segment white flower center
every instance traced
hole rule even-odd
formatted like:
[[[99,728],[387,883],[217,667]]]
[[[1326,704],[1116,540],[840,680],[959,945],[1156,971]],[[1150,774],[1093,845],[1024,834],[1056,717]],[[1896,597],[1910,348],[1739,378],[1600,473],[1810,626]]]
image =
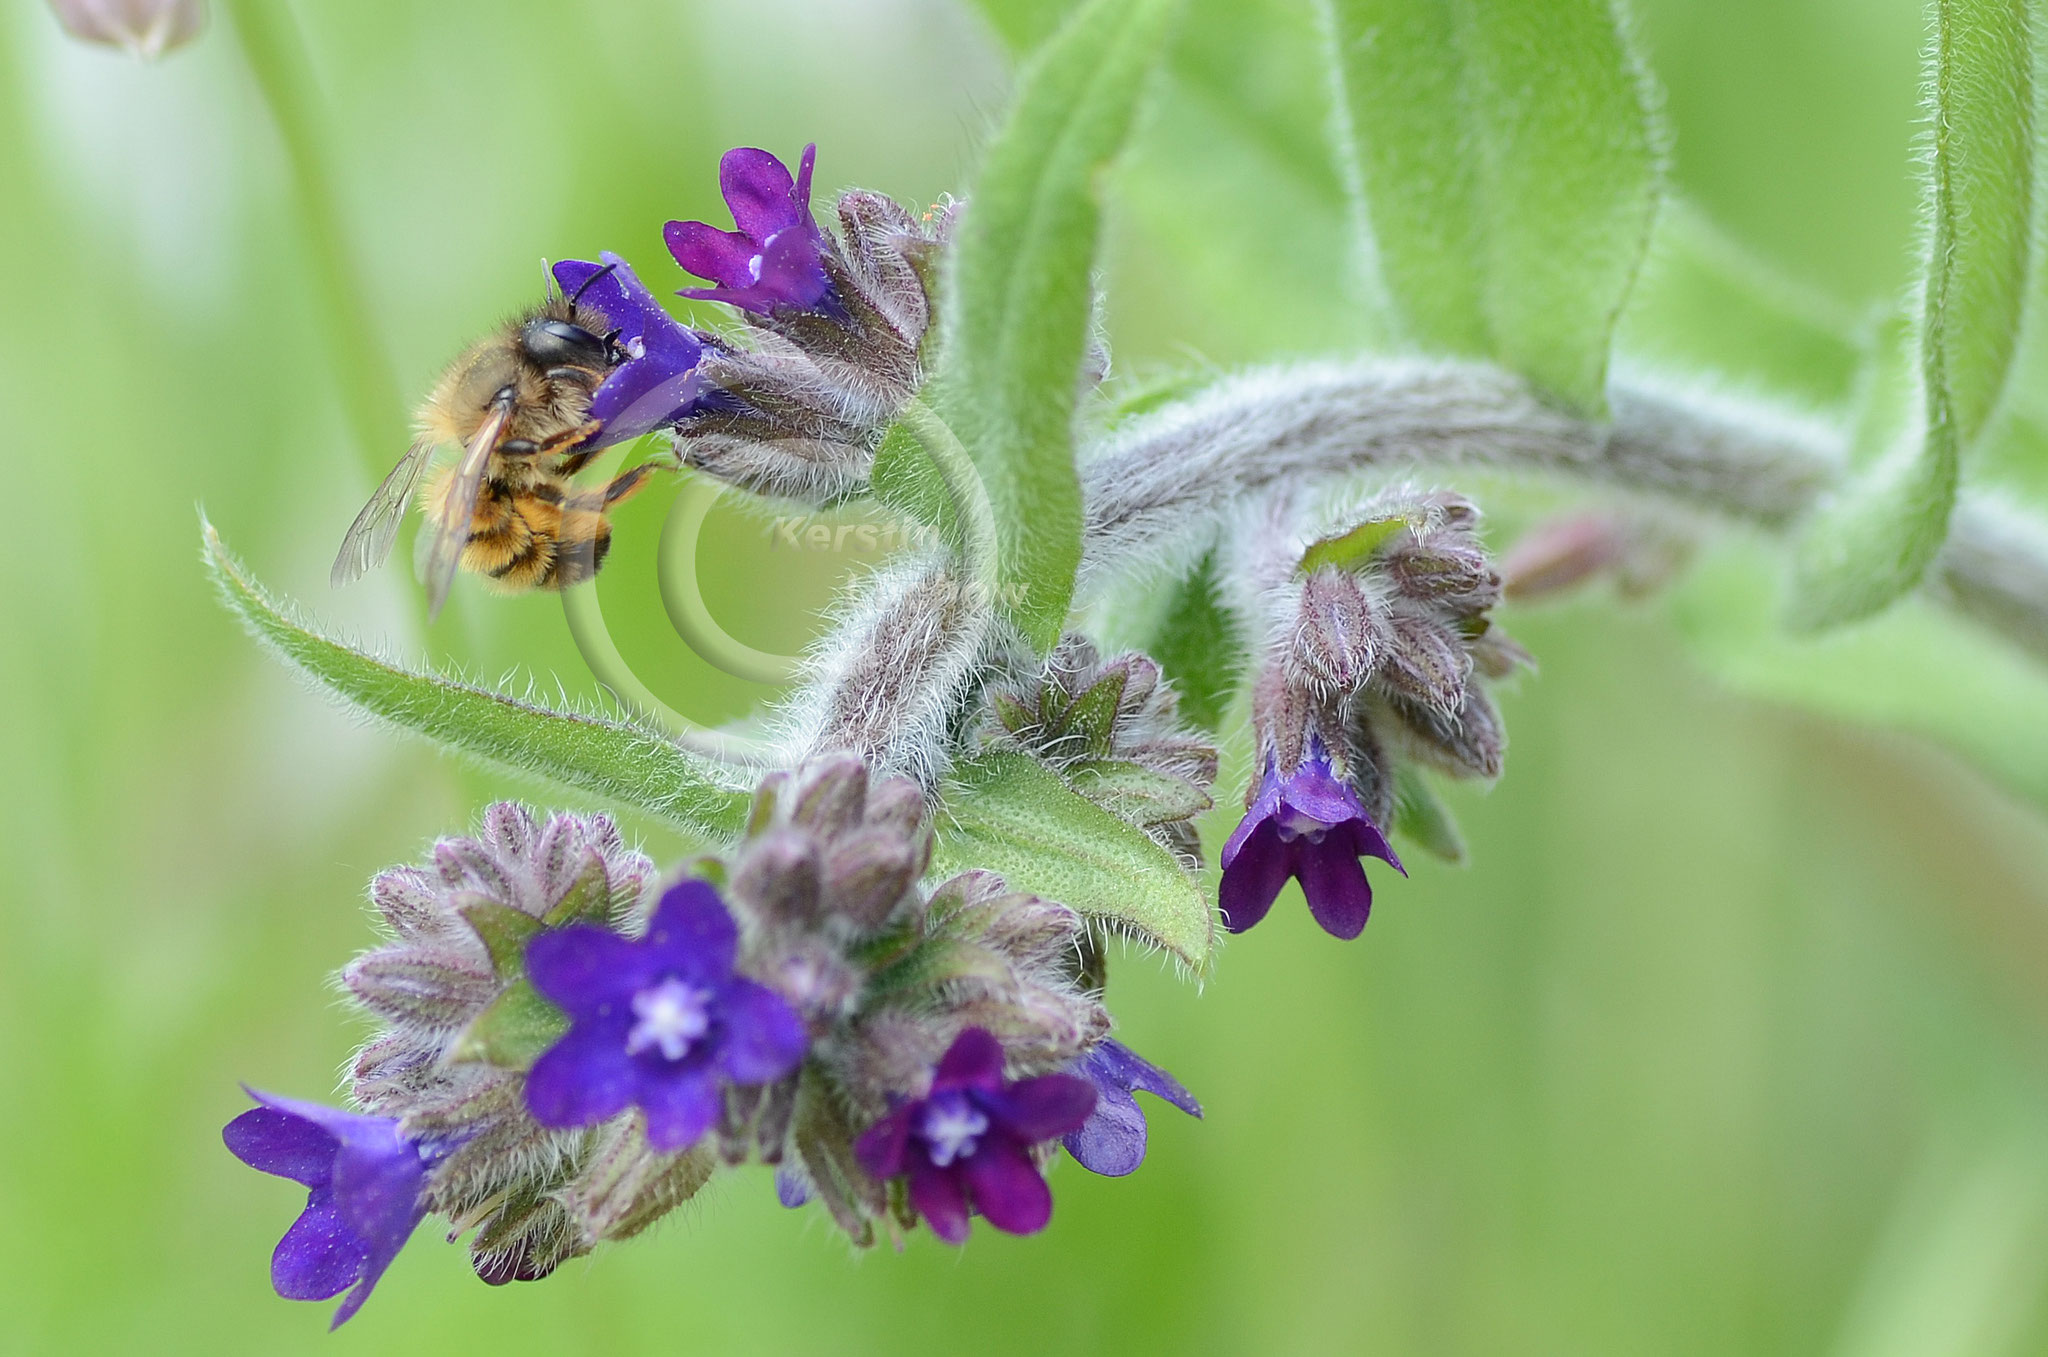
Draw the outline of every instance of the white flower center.
[[[755,283],[759,282],[761,278],[764,264],[764,254],[756,254],[749,259],[749,272],[751,281]]]
[[[955,1093],[934,1099],[922,1117],[921,1134],[927,1144],[930,1159],[936,1167],[947,1167],[957,1159],[973,1155],[978,1146],[978,1138],[990,1127],[987,1116],[969,1103],[965,1097]]]
[[[1283,841],[1293,841],[1304,837],[1312,844],[1319,844],[1331,826],[1290,807],[1286,815],[1279,821],[1278,828]]]
[[[634,994],[631,1007],[638,1020],[628,1036],[627,1054],[637,1054],[651,1047],[658,1047],[663,1057],[671,1061],[681,1059],[688,1051],[692,1043],[704,1036],[709,1027],[708,1005],[713,996],[710,990],[693,987],[673,976]]]

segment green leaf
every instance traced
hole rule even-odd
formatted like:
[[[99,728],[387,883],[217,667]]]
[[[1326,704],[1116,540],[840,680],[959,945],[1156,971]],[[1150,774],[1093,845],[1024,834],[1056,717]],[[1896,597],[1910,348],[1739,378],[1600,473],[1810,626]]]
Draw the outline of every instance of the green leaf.
[[[2015,348],[2027,291],[2032,249],[2033,55],[2026,0],[1933,0],[1934,40],[1928,53],[1926,77],[1932,145],[1926,163],[1925,244],[1916,309],[1917,420],[1902,441],[1864,459],[1873,464],[1815,516],[1799,543],[1791,619],[1796,628],[1818,630],[1870,617],[1917,586],[1945,542],[1960,480],[1961,463],[2000,401]]]
[[[940,471],[916,434],[900,419],[886,429],[877,448],[870,478],[871,491],[882,504],[935,531],[941,540],[957,550],[963,545],[961,518]]]
[[[1011,981],[1015,975],[1010,962],[987,948],[965,940],[941,937],[925,940],[896,961],[872,974],[864,990],[864,1003],[876,1003],[913,998],[922,992],[967,979],[977,979],[999,984]]]
[[[480,900],[460,907],[458,911],[484,945],[492,963],[494,973],[502,979],[523,974],[523,956],[526,943],[545,929],[542,922],[523,911],[496,901]]]
[[[625,723],[534,706],[497,692],[436,674],[406,669],[321,634],[273,596],[226,550],[212,526],[203,522],[206,564],[226,603],[262,643],[325,689],[371,715],[417,733],[442,746],[516,772],[537,776],[652,815],[701,840],[723,838],[739,826],[747,805],[746,795],[718,787],[705,766],[661,736]]]
[[[608,874],[602,861],[595,853],[591,853],[584,869],[561,898],[547,911],[544,921],[547,927],[560,927],[575,923],[609,924],[612,904]]]
[[[560,1009],[539,994],[529,981],[521,979],[508,986],[456,1037],[447,1058],[454,1063],[479,1062],[510,1070],[525,1071],[568,1030],[569,1021]]]
[[[1411,765],[1402,765],[1396,776],[1395,832],[1435,856],[1454,865],[1463,865],[1467,859],[1466,845],[1455,819],[1436,793],[1425,773]]]
[[[1121,818],[1143,827],[1190,819],[1211,808],[1214,801],[1189,782],[1161,774],[1129,760],[1095,758],[1063,767],[1062,775],[1075,791]]]
[[[1336,134],[1338,159],[1350,178],[1385,288],[1416,344],[1433,351],[1500,359],[1590,415],[1602,413],[1611,334],[1644,255],[1660,192],[1661,143],[1648,76],[1627,41],[1610,0],[1324,0],[1329,46],[1343,98]]]
[[[1215,734],[1220,729],[1243,669],[1243,650],[1236,621],[1220,601],[1215,560],[1212,552],[1176,587],[1155,634],[1143,648],[1157,660],[1179,697],[1178,714],[1202,729]]]
[[[1350,570],[1362,565],[1391,538],[1408,525],[1403,518],[1395,518],[1369,520],[1341,534],[1318,540],[1308,547],[1297,567],[1298,574],[1306,576],[1325,566]]]
[[[961,769],[942,810],[934,860],[943,874],[981,867],[1001,874],[1010,887],[1065,904],[1087,916],[1174,952],[1199,975],[1208,970],[1214,941],[1214,911],[1202,890],[1171,853],[1131,825],[1069,789],[1056,775],[1027,755],[997,752]]]
[[[1067,615],[1080,554],[1081,502],[1073,455],[1077,395],[1093,319],[1093,277],[1099,237],[1098,180],[1130,131],[1143,87],[1161,48],[1175,0],[1091,0],[1046,46],[1024,72],[1009,120],[991,146],[950,258],[936,384],[941,411],[968,452],[995,513],[999,605],[1042,650],[1057,642]]]
[[[1127,672],[1116,671],[1104,676],[1077,696],[1061,717],[1061,728],[1082,735],[1086,752],[1093,757],[1106,757],[1113,747],[1117,715],[1128,678]]]

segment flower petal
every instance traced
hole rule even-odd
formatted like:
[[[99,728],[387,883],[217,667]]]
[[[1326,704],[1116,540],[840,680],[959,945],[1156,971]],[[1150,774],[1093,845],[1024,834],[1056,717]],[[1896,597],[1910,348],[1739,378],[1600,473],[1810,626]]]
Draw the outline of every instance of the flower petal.
[[[1142,1162],[1147,1144],[1147,1120],[1132,1094],[1120,1088],[1102,1089],[1092,1114],[1082,1126],[1064,1136],[1062,1142],[1066,1149],[1084,1168],[1103,1176],[1124,1176],[1136,1170]]]
[[[334,1162],[332,1189],[337,1208],[350,1229],[365,1242],[373,1259],[394,1257],[424,1214],[420,1199],[426,1172],[416,1145],[400,1136],[395,1124],[382,1136],[359,1136],[345,1140]]]
[[[932,1085],[932,1093],[963,1087],[997,1091],[1001,1089],[1004,1055],[1002,1047],[997,1038],[981,1028],[967,1028],[960,1033],[938,1063]]]
[[[619,255],[604,251],[601,264],[566,259],[554,265],[554,275],[564,294],[601,313],[631,357],[610,374],[593,395],[590,417],[604,424],[603,432],[584,446],[597,448],[631,440],[688,414],[701,398],[702,383],[696,372],[704,345],[696,334],[672,318]]]
[[[796,184],[785,164],[770,152],[758,148],[742,147],[727,151],[721,159],[719,176],[722,195],[733,216],[737,230],[758,242],[808,216],[808,206],[799,207],[796,197]],[[808,198],[808,176],[806,172],[805,188]]]
[[[754,281],[753,260],[760,254],[757,244],[744,234],[724,231],[702,221],[671,221],[664,226],[663,236],[671,256],[689,273],[733,288],[745,288]]]
[[[857,1160],[869,1174],[881,1181],[904,1174],[913,1120],[923,1111],[924,1103],[920,1100],[905,1103],[868,1128],[855,1140],[854,1151]]]
[[[539,933],[526,946],[525,973],[538,991],[580,1021],[627,1006],[633,993],[651,983],[659,974],[660,962],[650,949],[596,925],[581,924]]]
[[[286,1231],[273,1252],[271,1274],[273,1288],[280,1297],[296,1300],[325,1300],[341,1293],[359,1279],[368,1250],[363,1240],[350,1231],[329,1194],[316,1191],[303,1212]]]
[[[1282,842],[1277,827],[1267,819],[1257,825],[1247,839],[1238,842],[1239,851],[1224,862],[1219,888],[1219,903],[1227,931],[1241,933],[1263,920],[1294,869],[1294,845]]]
[[[1405,876],[1405,868],[1382,831],[1368,818],[1360,818],[1348,827],[1352,838],[1354,854],[1359,857],[1370,856],[1381,859]]]
[[[990,1224],[1009,1234],[1031,1234],[1043,1229],[1050,1219],[1053,1204],[1050,1190],[1024,1146],[999,1135],[983,1139],[975,1154],[966,1160],[961,1172],[973,1203]]]
[[[1312,743],[1310,755],[1295,772],[1282,781],[1280,789],[1281,799],[1286,806],[1325,825],[1338,825],[1354,820],[1370,820],[1362,803],[1349,785],[1336,777],[1319,743]]]
[[[1076,1072],[1090,1079],[1101,1090],[1113,1085],[1128,1090],[1143,1091],[1163,1099],[1191,1116],[1202,1117],[1202,1110],[1197,1100],[1169,1073],[1139,1056],[1125,1045],[1112,1039],[1105,1039],[1092,1049]]]
[[[1227,870],[1243,849],[1248,838],[1257,831],[1258,827],[1272,818],[1280,810],[1280,794],[1278,781],[1270,758],[1257,796],[1248,807],[1244,816],[1228,838],[1219,859],[1220,865]]]
[[[1372,901],[1372,891],[1350,836],[1333,834],[1319,844],[1298,843],[1295,847],[1296,870],[1310,910],[1320,926],[1331,935],[1346,941],[1358,937],[1367,923]]]
[[[1051,1074],[1018,1082],[998,1091],[977,1091],[973,1096],[998,1125],[1025,1144],[1034,1144],[1059,1137],[1082,1126],[1094,1109],[1098,1095],[1096,1086],[1087,1079],[1065,1074]]]
[[[743,1085],[772,1083],[795,1071],[805,1055],[809,1042],[802,1020],[781,996],[764,986],[745,979],[734,979],[721,989],[717,1008],[726,1032],[717,1057],[728,1080]]]
[[[262,1172],[286,1178],[311,1188],[323,1187],[332,1177],[334,1158],[341,1144],[334,1135],[302,1117],[261,1105],[236,1117],[223,1130],[224,1144],[240,1161]]]
[[[617,1114],[632,1102],[638,1075],[635,1065],[625,1051],[625,1033],[622,1020],[608,1023],[579,1023],[538,1058],[527,1077],[523,1096],[530,1114],[544,1126],[564,1129],[597,1124]]]
[[[818,244],[804,226],[792,226],[777,233],[766,241],[762,248],[759,287],[776,295],[782,304],[802,309],[812,309],[823,301],[830,285],[821,261]]]
[[[737,927],[712,884],[700,879],[686,879],[670,887],[660,899],[642,944],[657,960],[660,974],[672,974],[690,984],[711,988],[721,987],[732,974],[738,939]]]
[[[394,1119],[354,1112],[326,1104],[277,1096],[244,1085],[244,1091],[264,1107],[307,1121],[343,1143],[353,1139],[383,1137],[394,1133],[397,1123]]]
[[[723,1106],[717,1083],[708,1068],[673,1068],[656,1073],[647,1071],[643,1065],[635,1099],[644,1111],[648,1144],[663,1153],[685,1149],[703,1137],[720,1115]]]
[[[637,339],[671,328],[682,329],[620,255],[606,250],[598,263],[571,259],[559,260],[553,267],[553,275],[564,296],[601,314],[609,326],[618,330],[621,341]]]
[[[741,288],[720,286],[706,289],[683,289],[678,295],[695,300],[711,301],[764,316],[771,315],[777,306],[785,303],[778,291],[762,286],[749,286]]]
[[[939,1169],[921,1155],[912,1157],[910,1168],[909,1197],[911,1202],[938,1238],[948,1243],[957,1245],[965,1242],[971,1232],[967,1197],[960,1168]]]
[[[811,1189],[804,1179],[786,1166],[777,1168],[774,1178],[777,1198],[780,1205],[788,1209],[794,1209],[807,1203],[811,1197]]]

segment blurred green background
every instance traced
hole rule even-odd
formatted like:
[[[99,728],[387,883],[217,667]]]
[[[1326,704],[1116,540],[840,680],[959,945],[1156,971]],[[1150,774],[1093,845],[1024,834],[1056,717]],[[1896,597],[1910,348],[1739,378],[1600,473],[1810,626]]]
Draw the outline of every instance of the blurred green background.
[[[1054,2],[976,11],[941,0],[249,0],[306,58],[274,74],[321,158],[348,280],[325,274],[273,110],[228,13],[196,44],[151,67],[65,41],[40,2],[9,0],[0,34],[0,412],[18,527],[14,586],[0,593],[0,1116],[0,1352],[744,1352],[1775,1353],[1875,1357],[2048,1352],[2048,830],[2048,687],[2006,653],[1912,609],[1813,653],[1773,641],[1754,557],[1717,553],[1671,608],[1618,609],[1602,598],[1504,617],[1544,666],[1505,701],[1516,747],[1497,790],[1456,797],[1476,861],[1387,882],[1366,938],[1339,946],[1294,906],[1231,947],[1201,993],[1142,956],[1119,965],[1113,996],[1126,1037],[1204,1098],[1203,1124],[1161,1110],[1143,1171],[1120,1182],[1061,1167],[1050,1231],[854,1257],[821,1218],[777,1208],[764,1170],[730,1174],[655,1236],[571,1265],[541,1285],[488,1290],[428,1225],[347,1330],[269,1294],[266,1257],[301,1196],[231,1160],[217,1129],[245,1105],[235,1081],[325,1097],[359,1032],[328,978],[370,936],[365,880],[517,788],[339,715],[262,657],[210,597],[197,560],[197,503],[264,577],[340,627],[477,673],[595,698],[554,598],[493,599],[465,584],[430,632],[402,567],[335,594],[324,577],[340,532],[403,442],[402,408],[463,342],[537,293],[542,258],[620,249],[658,290],[683,285],[658,246],[662,220],[716,214],[715,158],[727,145],[820,146],[821,185],[865,184],[919,202],[960,186],[1006,95],[1011,43],[1038,33]],[[1112,187],[1111,331],[1121,369],[1252,360],[1371,341],[1350,298],[1339,185],[1322,158],[1310,12],[1294,0],[1194,0],[1151,118]],[[1908,277],[1920,12],[1916,0],[1644,0],[1640,27],[1676,132],[1676,180],[1702,211],[1801,286],[1776,295],[1819,328],[1851,329]],[[708,602],[736,635],[766,650],[799,644],[853,557],[778,549],[759,519],[720,509],[699,558]],[[1643,360],[1717,361],[1727,377],[1839,412],[1855,355],[1828,340],[1771,363],[1752,335],[1655,269],[1625,336]],[[742,716],[773,693],[714,672],[670,634],[651,583],[668,486],[628,507],[603,598],[626,657],[670,703],[704,720]],[[1851,726],[1847,712],[1944,738]],[[658,858],[680,845],[636,824]],[[360,323],[336,328],[337,287]]]

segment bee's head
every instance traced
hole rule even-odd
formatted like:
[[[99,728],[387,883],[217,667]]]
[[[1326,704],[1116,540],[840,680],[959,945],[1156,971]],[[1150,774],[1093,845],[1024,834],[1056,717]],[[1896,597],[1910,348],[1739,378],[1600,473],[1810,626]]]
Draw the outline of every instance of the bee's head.
[[[519,345],[525,356],[538,366],[549,371],[565,367],[602,371],[616,364],[615,345],[604,337],[571,320],[539,316],[526,322],[520,332]]]

